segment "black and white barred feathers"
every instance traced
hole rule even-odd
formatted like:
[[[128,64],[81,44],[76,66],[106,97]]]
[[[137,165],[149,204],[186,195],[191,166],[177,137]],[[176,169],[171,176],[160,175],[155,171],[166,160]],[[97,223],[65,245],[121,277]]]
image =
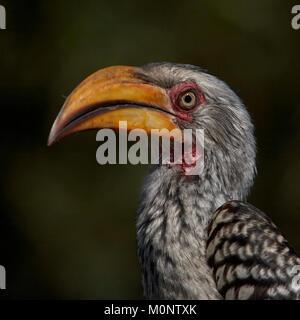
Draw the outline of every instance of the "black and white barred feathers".
[[[212,268],[218,291],[226,299],[300,299],[300,284],[299,280],[300,268],[300,258],[296,256],[294,249],[290,246],[278,229],[266,215],[250,204],[236,201],[231,201],[220,207],[215,213],[213,217],[212,222],[208,230],[207,253],[208,264]]]

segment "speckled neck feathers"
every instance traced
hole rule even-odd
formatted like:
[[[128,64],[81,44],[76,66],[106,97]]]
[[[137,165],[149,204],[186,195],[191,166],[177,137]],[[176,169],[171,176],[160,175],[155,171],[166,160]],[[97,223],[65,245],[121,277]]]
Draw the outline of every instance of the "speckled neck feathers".
[[[211,187],[197,176],[179,176],[175,169],[164,166],[158,166],[149,175],[144,186],[141,203],[137,218],[137,230],[138,252],[142,270],[144,293],[147,298],[156,299],[220,299],[211,271],[206,262],[207,227],[216,208],[230,198],[220,191],[214,193]]]

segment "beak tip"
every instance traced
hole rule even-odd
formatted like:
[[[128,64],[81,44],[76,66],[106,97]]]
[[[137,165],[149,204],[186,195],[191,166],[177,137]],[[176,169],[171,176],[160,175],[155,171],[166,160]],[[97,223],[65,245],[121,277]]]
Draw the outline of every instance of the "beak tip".
[[[50,132],[50,134],[47,141],[47,145],[48,147],[52,146],[55,142],[55,140],[52,134]]]
[[[53,145],[54,143],[58,141],[57,128],[57,121],[56,119],[51,129],[47,142],[47,146],[49,147]]]
[[[54,142],[50,137],[50,135],[47,142],[47,147],[48,147],[52,146]]]

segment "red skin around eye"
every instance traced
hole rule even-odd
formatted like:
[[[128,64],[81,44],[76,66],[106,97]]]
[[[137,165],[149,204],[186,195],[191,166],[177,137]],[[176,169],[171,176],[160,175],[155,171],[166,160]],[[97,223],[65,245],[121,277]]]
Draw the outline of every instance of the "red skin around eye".
[[[205,103],[205,100],[202,92],[199,88],[193,81],[189,80],[176,85],[170,89],[169,95],[171,100],[172,106],[173,109],[178,116],[182,119],[191,122],[192,120],[192,112],[200,105]],[[197,95],[197,103],[195,107],[190,110],[183,110],[178,104],[178,98],[181,93],[190,90],[188,89],[193,89],[193,90]]]

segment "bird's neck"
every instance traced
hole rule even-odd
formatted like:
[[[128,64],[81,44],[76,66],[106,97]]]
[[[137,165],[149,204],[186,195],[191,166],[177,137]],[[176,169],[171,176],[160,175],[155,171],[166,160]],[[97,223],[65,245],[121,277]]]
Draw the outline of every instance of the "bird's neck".
[[[143,282],[145,296],[149,298],[172,299],[216,299],[220,297],[216,289],[212,275],[206,261],[206,252],[207,230],[214,210],[228,200],[230,200],[230,196],[220,190],[214,190],[214,182],[203,181],[197,176],[184,176],[174,173],[174,169],[161,166],[153,171],[147,178],[145,185],[137,218],[137,230],[138,252],[142,270]]]

